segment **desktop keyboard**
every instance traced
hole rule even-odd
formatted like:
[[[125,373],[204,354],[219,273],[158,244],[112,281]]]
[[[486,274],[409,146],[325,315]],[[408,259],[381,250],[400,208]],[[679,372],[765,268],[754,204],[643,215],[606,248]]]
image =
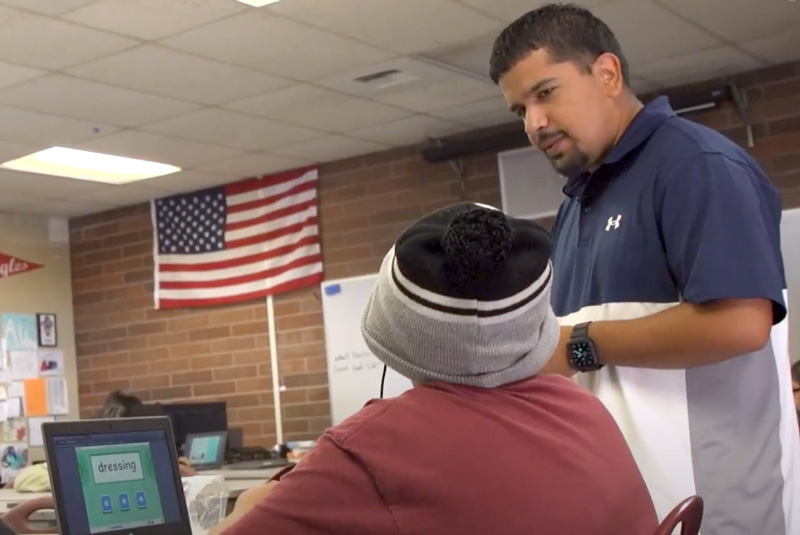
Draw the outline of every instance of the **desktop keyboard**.
[[[289,460],[285,458],[274,458],[270,459],[252,460],[235,462],[225,466],[225,469],[232,470],[256,470],[266,468],[281,467],[289,465]]]

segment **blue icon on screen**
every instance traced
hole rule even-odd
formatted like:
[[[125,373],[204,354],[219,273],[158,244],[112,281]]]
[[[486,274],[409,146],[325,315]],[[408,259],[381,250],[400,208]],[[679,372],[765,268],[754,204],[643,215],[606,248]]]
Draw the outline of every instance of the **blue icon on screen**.
[[[145,492],[141,491],[136,492],[137,507],[140,509],[144,509],[147,507],[146,498]]]
[[[130,509],[129,498],[127,493],[123,493],[119,495],[119,500],[120,510],[123,511],[127,511]]]
[[[113,513],[112,501],[111,497],[107,495],[103,495],[105,496],[101,496],[101,505],[103,513]]]

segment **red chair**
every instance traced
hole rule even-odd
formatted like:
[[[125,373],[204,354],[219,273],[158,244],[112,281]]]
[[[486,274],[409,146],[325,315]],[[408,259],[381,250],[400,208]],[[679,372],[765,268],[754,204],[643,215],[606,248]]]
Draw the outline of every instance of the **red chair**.
[[[703,515],[704,506],[702,498],[698,496],[693,496],[684,500],[675,507],[667,516],[655,531],[654,535],[672,535],[679,524],[681,527],[680,535],[698,535],[699,533]]]

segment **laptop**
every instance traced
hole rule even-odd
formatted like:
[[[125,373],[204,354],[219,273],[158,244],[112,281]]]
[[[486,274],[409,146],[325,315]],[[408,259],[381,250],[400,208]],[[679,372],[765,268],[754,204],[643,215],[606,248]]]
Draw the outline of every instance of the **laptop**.
[[[188,459],[194,469],[198,471],[218,469],[222,467],[225,457],[228,433],[224,430],[219,432],[199,433],[188,434],[186,438],[186,443],[184,449],[184,454]]]
[[[46,457],[48,463],[57,521],[60,535],[80,535],[122,532],[126,535],[191,535],[191,527],[178,466],[177,453],[169,419],[165,417],[147,417],[46,423],[42,425]]]

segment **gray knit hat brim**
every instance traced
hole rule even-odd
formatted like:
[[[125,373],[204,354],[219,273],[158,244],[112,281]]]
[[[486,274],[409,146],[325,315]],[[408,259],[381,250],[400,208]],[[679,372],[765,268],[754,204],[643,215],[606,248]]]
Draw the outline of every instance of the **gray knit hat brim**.
[[[550,305],[552,266],[548,261],[546,268],[535,281],[516,294],[498,301],[483,301],[453,298],[423,289],[406,278],[399,270],[393,247],[383,260],[376,284],[362,318],[362,333],[369,348],[377,358],[389,367],[413,381],[422,382],[437,381],[491,388],[529,378],[539,373],[553,353],[559,340],[559,325]]]

